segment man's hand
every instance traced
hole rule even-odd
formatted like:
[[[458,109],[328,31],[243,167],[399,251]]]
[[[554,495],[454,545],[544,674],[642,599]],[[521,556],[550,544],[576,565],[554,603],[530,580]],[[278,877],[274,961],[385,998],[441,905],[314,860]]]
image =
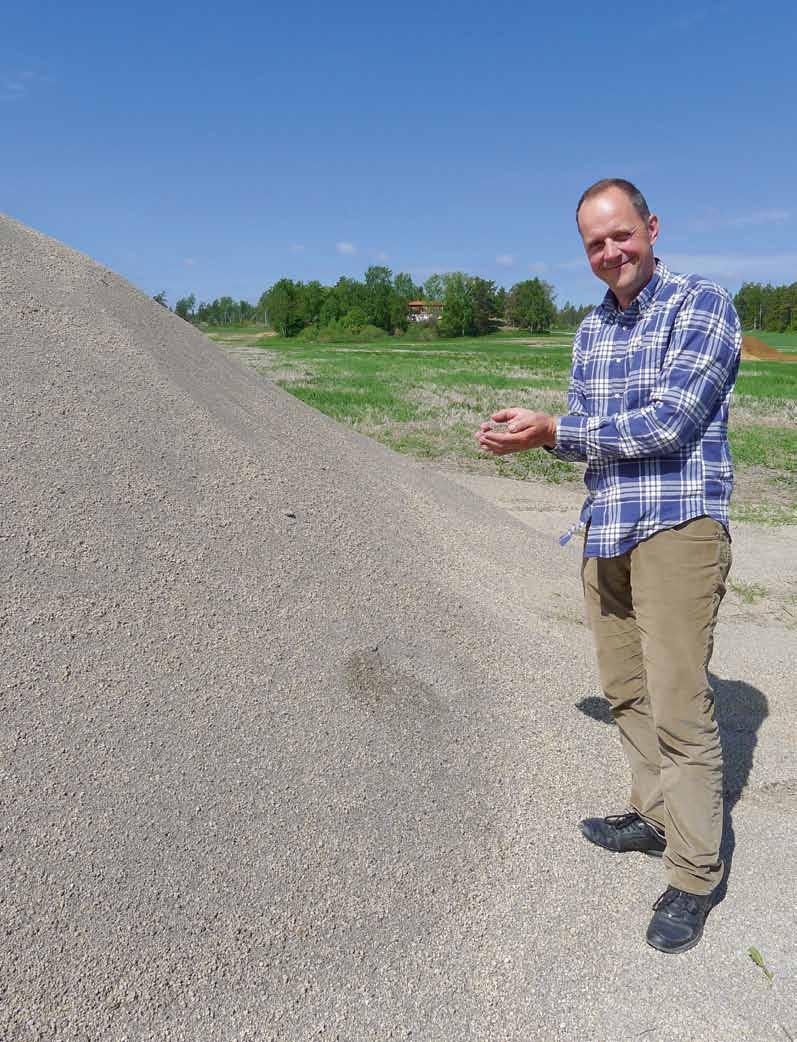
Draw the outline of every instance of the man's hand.
[[[510,408],[499,411],[491,417],[491,422],[482,423],[475,436],[481,447],[495,456],[547,446],[555,447],[557,421],[556,417],[522,408]],[[503,432],[493,429],[493,423],[507,423],[507,429]]]

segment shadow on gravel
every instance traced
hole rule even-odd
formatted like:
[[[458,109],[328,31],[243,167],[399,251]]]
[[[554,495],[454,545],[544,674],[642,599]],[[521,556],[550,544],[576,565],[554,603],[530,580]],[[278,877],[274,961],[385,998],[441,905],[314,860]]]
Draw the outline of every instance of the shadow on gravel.
[[[725,680],[709,672],[710,682],[715,694],[715,712],[720,731],[724,762],[724,825],[721,851],[725,866],[724,877],[716,892],[714,904],[720,903],[725,896],[730,875],[735,845],[732,811],[745,789],[751,774],[759,729],[769,711],[767,698],[760,690],[742,681]],[[588,696],[576,703],[576,708],[590,718],[602,723],[614,726],[608,701],[600,696]]]
[[[719,904],[725,897],[731,872],[735,841],[732,816],[732,811],[747,785],[751,772],[758,739],[758,730],[769,712],[768,700],[760,690],[742,681],[724,680],[710,673],[709,678],[715,693],[716,716],[720,729],[724,761],[724,828],[721,852],[725,865],[725,874],[716,892],[714,904]]]

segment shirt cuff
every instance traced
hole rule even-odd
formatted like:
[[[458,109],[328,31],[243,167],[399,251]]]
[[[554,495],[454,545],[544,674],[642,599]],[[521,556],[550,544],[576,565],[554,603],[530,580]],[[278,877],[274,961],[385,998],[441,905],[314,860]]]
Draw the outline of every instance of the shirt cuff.
[[[553,451],[559,458],[574,461],[583,461],[587,459],[587,428],[588,416],[564,415],[559,418],[556,431],[556,446]]]

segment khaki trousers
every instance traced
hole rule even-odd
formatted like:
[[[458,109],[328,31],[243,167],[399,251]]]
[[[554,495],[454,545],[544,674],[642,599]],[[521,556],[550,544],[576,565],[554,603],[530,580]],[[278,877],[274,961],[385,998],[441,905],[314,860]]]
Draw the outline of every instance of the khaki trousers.
[[[584,558],[582,572],[588,623],[593,633],[602,688],[611,706],[631,772],[630,807],[666,836],[664,861],[669,884],[693,894],[708,894],[718,885],[724,872],[720,852],[723,820],[723,772],[722,753],[707,670],[713,647],[713,632],[731,561],[730,539],[722,525],[706,515],[658,533],[617,558]]]

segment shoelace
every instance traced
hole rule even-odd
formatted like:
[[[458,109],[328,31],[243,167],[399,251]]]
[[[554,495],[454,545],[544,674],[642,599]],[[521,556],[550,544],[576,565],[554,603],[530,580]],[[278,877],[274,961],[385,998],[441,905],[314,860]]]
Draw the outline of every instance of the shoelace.
[[[621,815],[606,816],[605,821],[619,831],[642,823],[648,826],[648,830],[664,843],[664,837],[655,829],[642,819],[634,811]]]
[[[694,916],[700,912],[700,906],[694,895],[674,888],[668,888],[656,901],[652,907],[657,911],[662,908],[667,908],[671,905],[670,914],[678,915],[684,913]]]
[[[618,830],[621,830],[635,824],[641,820],[636,813],[631,812],[621,815],[612,815],[605,818],[605,822]]]

